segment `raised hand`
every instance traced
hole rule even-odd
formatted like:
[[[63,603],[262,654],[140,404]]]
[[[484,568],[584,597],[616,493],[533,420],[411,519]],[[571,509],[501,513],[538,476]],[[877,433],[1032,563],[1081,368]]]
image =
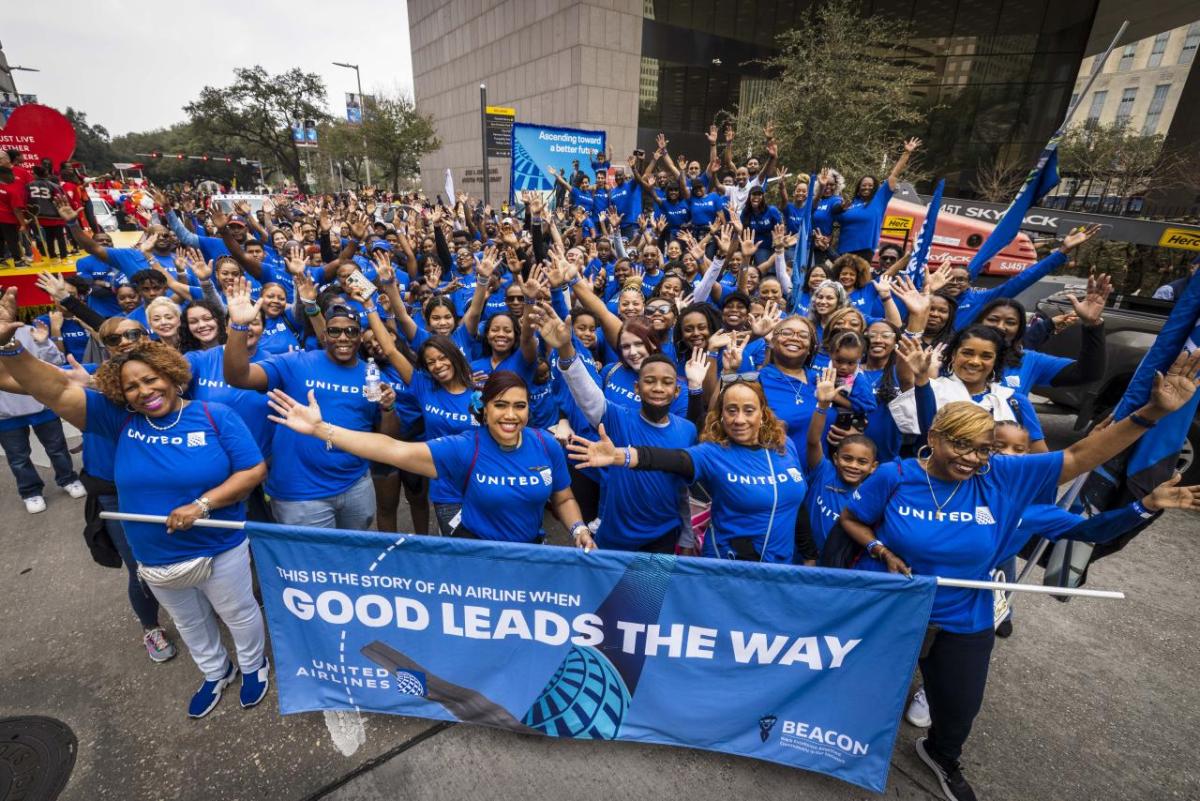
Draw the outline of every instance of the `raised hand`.
[[[549,302],[543,301],[537,304],[533,311],[537,320],[536,327],[545,343],[556,350],[564,348],[571,342],[571,330],[568,324],[558,316]]]
[[[1068,297],[1080,322],[1086,326],[1093,327],[1100,324],[1102,315],[1105,308],[1107,299],[1113,289],[1110,277],[1106,274],[1099,275],[1090,274],[1085,297],[1081,301],[1071,294]]]
[[[607,435],[604,425],[600,423],[598,430],[599,440],[593,441],[574,435],[567,447],[568,456],[579,468],[601,468],[624,463],[624,449],[618,449]]]
[[[1058,250],[1065,254],[1086,242],[1097,235],[1103,227],[1099,224],[1095,224],[1085,227],[1082,226],[1071,231],[1064,239]]]
[[[227,294],[227,311],[230,322],[239,325],[247,325],[257,319],[263,302],[262,296],[256,301],[252,302],[249,284],[244,277],[238,277],[234,282]]]
[[[741,368],[744,349],[750,340],[751,332],[746,331],[744,332],[733,332],[731,338],[729,345],[726,347],[722,357],[723,364],[728,372],[738,372]]]
[[[191,264],[192,271],[197,280],[202,283],[211,278],[214,273],[214,261],[205,261],[201,257]]]
[[[59,215],[65,222],[71,222],[77,219],[78,214],[77,210],[72,207],[68,198],[64,195],[57,195],[52,200]]]
[[[1179,354],[1165,376],[1161,373],[1156,374],[1149,405],[1155,408],[1164,416],[1184,406],[1191,398],[1200,382],[1196,374],[1200,371],[1200,349],[1191,354],[1184,351]]]
[[[395,270],[388,253],[382,250],[377,250],[374,254],[374,259],[378,281],[382,285],[386,285],[392,283],[395,278]]]
[[[754,239],[754,233],[751,228],[747,227],[742,230],[739,243],[740,249],[748,264],[757,251],[758,246]]]
[[[891,298],[892,294],[892,281],[886,275],[882,275],[872,282],[875,288],[880,301],[885,302]]]
[[[897,276],[891,283],[891,291],[908,309],[911,316],[926,313],[931,303],[929,296],[916,288],[912,280],[906,276]]]
[[[704,347],[694,347],[691,356],[685,364],[685,374],[689,389],[700,389],[708,372],[710,364],[710,358]]]
[[[716,352],[728,347],[732,342],[733,335],[727,331],[719,331],[710,336],[707,343],[707,351],[712,352]]]
[[[1156,511],[1169,508],[1195,511],[1200,510],[1200,485],[1185,487],[1178,486],[1182,478],[1182,474],[1176,473],[1169,479],[1158,486],[1142,499],[1141,503],[1149,511]]]
[[[36,278],[36,286],[52,298],[56,303],[68,297],[70,293],[65,282],[60,275],[44,271]]]
[[[32,339],[39,344],[45,343],[50,338],[50,331],[45,322],[38,320],[34,320],[31,332]]]
[[[710,125],[706,134],[706,139],[711,146],[715,146],[718,141],[718,129],[716,125]]]
[[[910,154],[916,151],[922,144],[922,140],[916,137],[912,137],[905,141],[903,146],[905,151]]]
[[[837,395],[837,381],[838,379],[836,367],[828,366],[821,370],[815,388],[815,393],[818,404],[831,404]]]
[[[931,365],[933,353],[933,349],[924,349],[916,339],[902,336],[897,343],[896,351],[898,355],[910,369],[914,377],[917,378],[928,375]]]
[[[10,287],[4,290],[3,296],[0,296],[0,345],[8,343],[18,329],[23,326],[19,318],[16,287]]]
[[[777,302],[770,301],[766,304],[763,313],[750,315],[750,329],[754,336],[759,338],[766,337],[773,329],[779,320],[779,308]]]
[[[219,231],[224,228],[229,223],[229,218],[220,207],[218,203],[213,203],[209,210],[211,220],[213,224]]]
[[[926,271],[925,290],[930,294],[937,292],[949,283],[953,266],[949,254],[942,254],[942,256],[936,265],[926,265]]]
[[[308,405],[302,405],[278,388],[267,393],[269,407],[276,413],[268,416],[269,421],[285,426],[294,431],[303,435],[316,436],[322,421],[321,411],[316,399],[314,390],[308,391]]]

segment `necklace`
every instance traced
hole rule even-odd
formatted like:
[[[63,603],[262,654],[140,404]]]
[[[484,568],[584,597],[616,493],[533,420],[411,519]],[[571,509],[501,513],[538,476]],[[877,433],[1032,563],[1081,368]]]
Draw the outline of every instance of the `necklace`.
[[[779,373],[782,376],[789,382],[794,393],[794,401],[797,406],[803,405],[804,401],[803,396],[804,389],[807,383],[796,379],[789,375],[782,369],[776,366]]]
[[[939,515],[942,513],[944,508],[949,505],[958,490],[962,485],[963,481],[958,481],[954,489],[944,503],[939,503],[936,494],[933,489],[928,468],[928,459],[923,467],[926,475],[927,483],[933,502]]]
[[[160,431],[165,431],[170,429],[179,423],[185,404],[181,401],[179,409],[173,422],[164,426],[160,426],[154,423],[148,415],[142,414],[145,420],[153,429]]]

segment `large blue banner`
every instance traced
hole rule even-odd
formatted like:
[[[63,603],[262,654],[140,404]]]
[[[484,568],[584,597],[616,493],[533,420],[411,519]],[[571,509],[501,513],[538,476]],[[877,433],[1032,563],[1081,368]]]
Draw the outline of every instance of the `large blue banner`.
[[[274,649],[281,709],[284,714],[328,709],[369,711],[488,725],[522,733],[667,744],[726,752],[818,771],[881,793],[884,789],[896,732],[933,599],[934,579],[625,552],[584,552],[568,548],[278,526],[247,523]]]
[[[519,200],[520,191],[538,191],[549,199],[553,194],[555,179],[546,169],[551,166],[567,180],[573,171],[572,162],[578,160],[583,170],[587,173],[594,152],[606,152],[606,132],[517,123],[512,124],[511,194],[510,201]]]

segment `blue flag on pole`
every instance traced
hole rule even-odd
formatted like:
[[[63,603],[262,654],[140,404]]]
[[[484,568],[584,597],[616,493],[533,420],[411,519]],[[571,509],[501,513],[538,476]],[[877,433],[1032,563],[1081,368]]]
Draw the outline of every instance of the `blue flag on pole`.
[[[941,179],[936,186],[930,201],[926,208],[925,217],[917,236],[913,253],[905,273],[915,284],[919,288],[923,287],[926,266],[936,229],[936,224],[940,208],[945,180]]]
[[[1200,344],[1200,271],[1189,280],[1149,351],[1145,354],[1114,413],[1114,420],[1122,420],[1146,403],[1150,397],[1156,371],[1165,373],[1182,350],[1194,351]],[[1187,405],[1162,419],[1135,444],[1126,469],[1126,484],[1136,497],[1142,497],[1171,475],[1200,401],[1198,392]]]
[[[790,302],[791,309],[795,309],[800,297],[806,289],[803,284],[807,273],[808,264],[810,257],[810,242],[812,230],[812,213],[815,189],[817,184],[817,174],[815,170],[811,174],[807,197],[802,210],[800,225],[797,234],[797,242],[794,250],[792,264],[792,288]]]
[[[281,711],[360,710],[480,724],[525,734],[666,744],[736,754],[817,771],[881,793],[885,788],[892,750],[936,590],[935,578],[646,554],[454,539],[247,523],[273,645]]]
[[[1057,149],[1062,133],[1061,129],[1050,140],[1018,193],[968,266],[970,280],[974,281],[987,263],[1016,237],[1026,212],[1040,201],[1042,197],[1058,184],[1059,178],[1057,167],[1058,159]]]

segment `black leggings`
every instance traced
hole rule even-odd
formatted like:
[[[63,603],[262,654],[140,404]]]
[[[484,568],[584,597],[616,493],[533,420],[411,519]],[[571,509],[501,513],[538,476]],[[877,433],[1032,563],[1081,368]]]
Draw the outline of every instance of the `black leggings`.
[[[10,223],[0,222],[0,238],[2,238],[5,249],[5,258],[9,258],[15,260],[20,260],[23,256],[20,242],[19,227],[16,223]]]
[[[927,751],[948,770],[955,767],[982,704],[995,632],[990,627],[982,632],[963,634],[938,631],[928,652],[919,662],[932,721],[926,744]]]
[[[67,258],[66,233],[65,226],[43,226],[42,231],[45,239],[47,252],[45,255],[49,258],[53,258],[57,257],[63,259]]]

